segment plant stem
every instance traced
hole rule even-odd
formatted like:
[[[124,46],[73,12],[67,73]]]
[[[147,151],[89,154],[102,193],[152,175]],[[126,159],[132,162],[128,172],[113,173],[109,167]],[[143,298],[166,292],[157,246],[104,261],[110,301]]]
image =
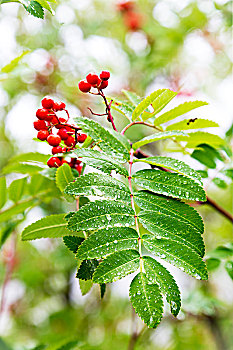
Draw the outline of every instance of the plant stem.
[[[111,123],[114,130],[117,131],[116,127],[114,123],[113,117],[111,113],[111,108],[112,100],[108,105],[108,102],[103,92],[101,91],[103,90],[99,90],[99,95],[103,98],[106,108],[106,114],[108,115],[108,119]]]
[[[146,126],[151,127],[155,129],[159,130],[157,127],[152,124],[147,123],[142,121],[138,121],[136,122],[131,122],[130,124],[126,125],[126,126],[121,132],[122,135],[124,135],[124,134],[128,128],[132,127],[130,126],[141,124]]]
[[[140,233],[137,216],[135,207],[134,203],[132,185],[132,169],[133,161],[134,151],[131,147],[130,153],[129,170],[128,182],[129,184],[131,202],[131,206],[134,212],[134,214],[136,230],[138,234],[139,253],[140,255],[140,272],[142,272],[143,267],[142,262],[143,264],[142,257],[142,253],[141,248],[142,250],[141,242],[141,238]]]

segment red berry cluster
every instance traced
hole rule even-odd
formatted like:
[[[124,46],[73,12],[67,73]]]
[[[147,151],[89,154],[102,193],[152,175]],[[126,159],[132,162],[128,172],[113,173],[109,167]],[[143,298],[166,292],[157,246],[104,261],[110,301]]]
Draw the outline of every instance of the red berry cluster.
[[[143,20],[142,16],[135,8],[135,4],[133,1],[129,0],[121,0],[117,5],[117,10],[122,14],[125,25],[129,30],[135,31],[141,29]]]
[[[69,116],[65,103],[61,102],[54,102],[54,100],[48,97],[46,97],[41,100],[42,108],[38,109],[36,113],[38,120],[34,121],[34,128],[38,131],[37,136],[38,139],[44,141],[46,140],[51,147],[52,145],[52,154],[67,153],[74,149],[77,143],[83,143],[86,139],[88,135],[79,133],[78,134],[79,128],[71,124],[68,124]],[[58,167],[65,163],[76,169],[81,174],[82,167],[79,160],[72,157],[70,161],[65,160],[63,156],[55,157],[50,158],[46,164],[50,167]],[[67,118],[58,117],[57,112],[65,111],[67,115]],[[54,132],[57,128],[57,133],[55,134]]]
[[[102,71],[98,77],[98,75],[93,73],[89,73],[86,77],[86,80],[83,80],[79,82],[78,86],[81,92],[87,93],[90,92],[91,88],[96,88],[99,90],[105,89],[108,85],[108,80],[110,77],[110,72],[106,71]]]

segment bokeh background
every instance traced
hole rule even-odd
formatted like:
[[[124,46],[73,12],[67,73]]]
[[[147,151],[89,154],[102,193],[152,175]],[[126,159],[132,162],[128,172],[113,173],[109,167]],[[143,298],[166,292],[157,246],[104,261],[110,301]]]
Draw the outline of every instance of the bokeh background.
[[[175,100],[174,105],[190,100],[200,99],[209,102],[208,106],[193,112],[191,116],[212,119],[221,125],[214,132],[223,137],[233,123],[232,74],[232,1],[224,0],[143,0],[135,1],[131,15],[121,10],[116,0],[59,0],[53,5],[54,15],[46,11],[45,19],[36,18],[28,14],[21,4],[7,3],[0,5],[0,68],[5,67],[0,72],[0,168],[4,167],[13,155],[30,151],[49,152],[49,145],[33,140],[36,135],[33,126],[36,111],[43,96],[47,94],[65,102],[72,116],[84,115],[90,116],[87,106],[99,111],[104,108],[98,97],[79,93],[77,83],[91,71],[109,70],[111,74],[110,84],[106,91],[107,96],[121,96],[121,89],[131,89],[142,97],[158,88],[169,88],[182,91]],[[41,343],[48,344],[74,336],[85,344],[80,348],[103,350],[127,349],[134,323],[139,331],[143,326],[140,320],[133,316],[128,297],[129,278],[108,287],[104,300],[100,300],[98,288],[93,288],[86,296],[82,296],[75,274],[75,259],[59,240],[42,240],[33,243],[21,242],[19,236],[24,226],[46,215],[68,210],[69,206],[64,200],[52,199],[39,205],[16,219],[23,221],[14,231],[14,239],[8,238],[1,250],[0,283],[3,284],[8,258],[14,244],[16,262],[11,278],[6,287],[6,305],[0,316],[0,349],[7,350],[31,349]],[[176,320],[166,311],[163,321],[156,330],[144,330],[135,349],[178,350],[210,350],[233,349],[233,287],[231,279],[222,266],[211,273],[208,283],[195,281],[174,268],[173,272],[182,292],[183,308]],[[210,207],[202,206],[199,210],[206,224],[205,239],[207,254],[220,245],[225,245],[232,241],[232,227],[229,221]],[[221,188],[206,179],[208,194],[230,212],[232,205],[232,185],[228,183]],[[145,135],[149,131],[135,126],[129,137],[136,139]],[[197,169],[204,168],[198,163],[177,152],[176,157],[184,159]],[[148,149],[170,156],[171,149],[166,148],[162,143],[158,149]],[[115,113],[116,123],[120,129],[126,124],[124,118]],[[4,66],[23,53],[22,57],[16,65]],[[21,175],[13,173],[8,178],[9,183]],[[209,173],[214,178],[218,168]]]

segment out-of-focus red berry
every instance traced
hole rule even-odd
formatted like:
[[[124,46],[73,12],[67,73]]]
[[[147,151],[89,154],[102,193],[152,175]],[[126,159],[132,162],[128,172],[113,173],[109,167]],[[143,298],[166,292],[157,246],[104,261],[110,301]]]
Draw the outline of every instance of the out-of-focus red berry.
[[[80,90],[81,91],[85,93],[89,92],[91,89],[91,84],[86,81],[83,80],[79,82],[78,86]]]
[[[117,10],[121,12],[123,12],[132,11],[134,7],[134,3],[130,0],[122,0],[124,1],[120,1],[117,5]]]
[[[87,136],[86,134],[78,134],[77,137],[77,141],[80,143],[82,143],[86,140]]]
[[[53,99],[49,98],[50,97],[46,97],[42,99],[41,103],[43,108],[48,109],[54,108],[53,107],[54,103]]]
[[[39,131],[40,130],[44,130],[42,129],[46,130],[47,128],[47,126],[44,120],[35,120],[33,124],[35,129]]]
[[[56,167],[56,168],[60,166],[61,164],[61,160],[57,157],[52,157],[47,161],[47,165],[50,167]]]
[[[49,135],[49,134],[48,130],[40,130],[37,135],[37,138],[43,141],[46,140]]]
[[[61,139],[59,135],[50,134],[47,139],[47,141],[50,145],[55,147],[59,145],[61,141]]]
[[[108,80],[110,77],[110,72],[108,71],[102,71],[100,74],[100,79],[106,81],[104,80]]]
[[[127,28],[133,31],[135,31],[141,29],[142,25],[142,23],[143,19],[141,14],[136,12],[127,12],[124,17],[124,21]]]

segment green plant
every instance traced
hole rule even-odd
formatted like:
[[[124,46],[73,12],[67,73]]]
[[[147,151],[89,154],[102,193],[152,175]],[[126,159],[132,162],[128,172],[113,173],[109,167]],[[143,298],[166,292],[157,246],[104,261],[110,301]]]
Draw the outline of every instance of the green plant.
[[[75,118],[76,127],[89,136],[82,145],[75,144],[69,151],[68,155],[76,158],[84,164],[100,171],[97,172],[90,171],[84,175],[73,174],[68,164],[60,165],[63,157],[58,155],[59,167],[56,171],[56,182],[68,200],[77,200],[77,212],[48,216],[25,228],[22,234],[22,240],[30,240],[46,237],[54,238],[62,237],[65,244],[76,256],[78,264],[77,279],[88,282],[90,288],[93,283],[99,283],[103,297],[106,285],[138,271],[131,284],[129,293],[132,304],[138,314],[149,327],[154,328],[159,324],[163,311],[163,296],[164,294],[174,316],[178,315],[181,304],[179,288],[171,274],[159,261],[154,259],[151,254],[170,263],[196,278],[204,280],[208,278],[207,268],[203,260],[205,250],[202,236],[204,229],[202,218],[195,209],[185,202],[206,202],[206,196],[199,173],[180,160],[162,156],[147,156],[141,151],[140,147],[162,139],[170,139],[181,148],[190,149],[196,148],[203,138],[203,132],[185,132],[192,119],[184,120],[182,126],[165,128],[160,125],[207,103],[199,101],[187,102],[167,112],[157,115],[178,94],[168,89],[157,90],[143,100],[129,90],[124,92],[129,101],[121,102],[107,99],[99,87],[94,94],[101,96],[105,102],[106,112],[100,115],[106,115],[114,130],[108,130],[95,121],[84,117]],[[135,124],[145,125],[155,130],[155,133],[133,143],[125,137],[125,132]],[[116,129],[111,110],[111,105],[127,118],[128,123],[120,134]],[[216,135],[205,133],[205,141],[213,145],[221,145],[224,141]],[[151,165],[152,169],[143,169],[133,173],[133,165],[138,162]],[[198,128],[213,126],[212,121],[198,119]]]

